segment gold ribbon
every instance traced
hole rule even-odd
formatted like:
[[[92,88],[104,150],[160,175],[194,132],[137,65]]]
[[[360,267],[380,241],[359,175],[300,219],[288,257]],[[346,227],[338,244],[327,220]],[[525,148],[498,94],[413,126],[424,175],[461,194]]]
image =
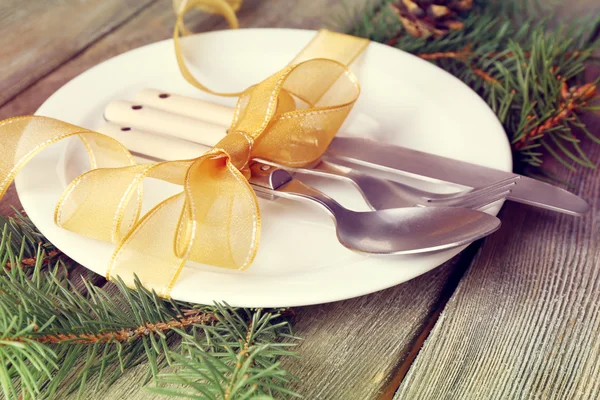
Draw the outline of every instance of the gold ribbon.
[[[244,92],[228,93],[223,93],[214,91],[201,84],[193,75],[186,65],[181,47],[180,38],[181,35],[190,35],[192,32],[187,29],[184,22],[185,15],[191,10],[196,8],[208,13],[220,15],[224,17],[232,29],[237,29],[239,25],[235,12],[241,7],[242,0],[173,0],[173,4],[177,17],[174,29],[173,38],[176,59],[182,76],[192,85],[208,93],[220,96],[231,97],[237,97]]]
[[[55,222],[58,226],[96,239],[114,242],[117,246],[107,271],[107,279],[118,275],[131,287],[136,274],[143,285],[167,298],[186,260],[227,268],[246,269],[255,258],[260,238],[260,212],[255,194],[248,182],[250,161],[254,158],[264,158],[287,166],[303,166],[318,160],[325,150],[350,111],[359,94],[359,86],[353,74],[338,60],[314,58],[287,67],[259,83],[241,92],[228,135],[211,150],[196,159],[137,165],[128,151],[117,141],[107,136],[54,119],[36,116],[18,117],[0,121],[0,140],[3,152],[0,162],[0,198],[4,194],[17,173],[38,152],[62,139],[77,136],[83,141],[90,157],[91,170],[75,179],[64,192],[56,208]],[[322,30],[303,52],[318,56],[344,47],[340,60],[348,63],[365,48],[368,41]],[[183,186],[182,192],[161,202],[141,218],[142,182],[146,178],[153,178]],[[201,1],[184,2],[178,20],[183,21],[183,14]],[[217,7],[225,1],[203,1]]]

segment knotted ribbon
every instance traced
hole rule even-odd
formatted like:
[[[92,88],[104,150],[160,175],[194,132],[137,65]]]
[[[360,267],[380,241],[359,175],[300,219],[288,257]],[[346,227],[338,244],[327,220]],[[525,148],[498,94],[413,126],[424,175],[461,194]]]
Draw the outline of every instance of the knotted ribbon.
[[[261,158],[289,166],[305,166],[320,158],[350,111],[359,94],[359,86],[354,76],[346,67],[366,46],[368,41],[322,30],[292,64],[239,94],[239,98],[228,134],[211,150],[195,159],[138,165],[124,146],[110,137],[54,119],[36,116],[18,117],[0,121],[0,141],[2,152],[0,159],[0,198],[4,194],[17,173],[37,153],[56,142],[77,135],[84,144],[90,157],[91,170],[81,175],[68,185],[57,205],[54,219],[58,226],[95,239],[114,242],[117,246],[107,270],[107,279],[119,275],[128,286],[134,286],[134,276],[138,276],[142,284],[163,297],[169,297],[171,290],[187,260],[226,268],[246,269],[255,258],[260,240],[260,212],[255,194],[247,180],[250,175],[249,164],[253,158]],[[182,192],[161,202],[141,217],[142,183],[145,178],[153,178],[183,186]],[[225,0],[193,1],[181,3],[175,34],[183,33],[183,15],[191,8],[202,4],[210,6],[213,13],[231,7]],[[182,66],[181,71],[192,84],[211,93],[222,95],[203,86]],[[176,44],[178,63],[185,65],[180,46]],[[336,59],[317,58],[332,52]]]

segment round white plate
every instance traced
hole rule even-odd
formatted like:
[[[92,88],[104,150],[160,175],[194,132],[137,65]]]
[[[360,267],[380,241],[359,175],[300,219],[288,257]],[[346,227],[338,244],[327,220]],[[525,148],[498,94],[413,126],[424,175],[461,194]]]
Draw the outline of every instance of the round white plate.
[[[351,252],[337,242],[333,222],[318,208],[287,200],[261,201],[261,211],[264,220],[261,245],[255,262],[247,271],[234,271],[192,263],[186,265],[172,292],[174,299],[202,303],[225,301],[234,306],[257,307],[297,306],[329,302],[367,294],[407,281],[441,264],[459,252],[462,248],[420,255],[387,257],[366,256]],[[340,135],[365,135],[400,145],[508,171],[512,167],[511,152],[504,131],[493,113],[475,93],[453,76],[421,59],[384,45],[371,43],[365,52],[351,67],[361,82],[362,93],[350,117],[341,130]],[[102,63],[75,78],[52,95],[36,113],[56,118],[93,130],[103,124],[103,109],[113,99],[132,99],[137,91],[144,88],[155,88],[178,94],[201,97],[233,106],[235,100],[208,96],[187,84],[181,76],[175,61],[172,40],[167,40],[133,50]],[[315,35],[315,31],[276,29],[245,29],[213,32],[188,37],[184,41],[184,50],[193,71],[208,87],[224,91],[238,91],[265,78],[285,66]],[[18,194],[27,213],[48,239],[77,262],[100,274],[104,274],[115,245],[90,239],[56,227],[53,222],[54,206],[69,180],[86,169],[85,154],[71,143],[62,141],[43,152],[30,162],[16,178]],[[313,181],[314,185],[324,189],[348,206],[361,209],[365,207],[353,189],[340,183]],[[147,208],[179,189],[151,180],[146,185]],[[488,211],[498,213],[499,206]]]

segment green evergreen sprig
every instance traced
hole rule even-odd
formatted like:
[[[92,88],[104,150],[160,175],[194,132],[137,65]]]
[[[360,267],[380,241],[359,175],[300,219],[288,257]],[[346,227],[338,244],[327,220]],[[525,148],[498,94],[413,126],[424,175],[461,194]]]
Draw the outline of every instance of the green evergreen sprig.
[[[294,354],[289,350],[291,334],[289,323],[276,311],[238,309],[224,305],[203,306],[161,299],[137,283],[135,289],[128,288],[120,281],[116,282],[114,295],[83,279],[84,290],[79,290],[68,280],[67,271],[60,259],[50,266],[44,253],[45,249],[53,249],[26,217],[20,216],[18,220],[7,220],[1,225],[0,258],[2,265],[21,265],[30,239],[43,240],[38,246],[34,258],[35,264],[26,268],[5,267],[0,272],[0,389],[6,399],[40,399],[63,398],[66,394],[76,392],[81,396],[88,390],[104,389],[118,379],[124,371],[142,363],[148,363],[148,373],[143,383],[181,383],[184,387],[156,389],[172,395],[185,393],[195,399],[238,399],[261,395],[266,399],[279,394],[293,394],[284,387],[292,377],[277,364],[280,357]],[[168,375],[158,375],[161,369],[171,364],[175,369]],[[13,235],[22,237],[20,243]]]
[[[198,398],[198,393],[202,393],[207,399],[220,399],[255,398],[260,395],[295,397],[299,395],[285,388],[293,377],[279,367],[278,359],[283,356],[296,356],[288,350],[292,343],[278,341],[282,337],[290,337],[288,331],[289,327],[287,322],[281,320],[279,315],[258,311],[251,314],[247,309],[240,312],[229,312],[222,306],[215,306],[229,323],[204,328],[205,342],[200,342],[193,336],[182,333],[185,350],[185,354],[172,354],[177,372],[159,374],[158,382],[169,387],[154,389],[158,393],[193,399]]]
[[[31,221],[31,220],[17,210],[14,210],[14,217],[10,217],[0,216],[0,227],[2,230],[4,239],[10,238],[11,248],[20,250],[22,260],[28,260],[31,265],[36,264],[33,261],[37,255],[40,245],[41,245],[45,255],[52,258],[60,253],[39,231]]]
[[[487,0],[476,1],[473,9],[458,16],[465,27],[438,37],[434,35],[415,37],[409,34],[400,20],[394,5],[397,1],[384,0],[377,2],[361,12],[349,33],[393,46],[430,61],[456,76],[482,96],[496,114],[505,128],[513,149],[517,168],[523,170],[533,167],[533,172],[539,172],[545,154],[549,154],[572,170],[577,165],[594,168],[594,164],[581,149],[580,141],[585,136],[598,144],[600,140],[586,126],[580,118],[584,111],[598,111],[600,107],[594,104],[600,80],[584,83],[584,71],[587,64],[600,62],[593,52],[600,50],[600,16],[593,15],[568,23],[558,24],[554,22],[551,8],[545,8],[534,2]]]

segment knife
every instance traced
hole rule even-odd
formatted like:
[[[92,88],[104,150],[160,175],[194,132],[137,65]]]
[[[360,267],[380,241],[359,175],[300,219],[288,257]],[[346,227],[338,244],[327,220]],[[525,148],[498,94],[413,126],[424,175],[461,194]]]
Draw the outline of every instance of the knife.
[[[336,158],[383,171],[397,173],[401,171],[467,186],[474,187],[486,185],[518,175],[514,173],[495,169],[398,146],[383,143],[368,139],[341,137],[336,137],[331,143],[326,153]],[[518,183],[507,198],[514,201],[580,217],[591,208],[583,199],[568,191],[522,175]]]
[[[110,121],[127,124],[133,121],[145,124],[138,127],[167,135],[193,141],[201,138],[204,145],[215,145],[225,134],[225,125],[232,119],[233,109],[201,100],[172,94],[166,94],[156,90],[148,89],[138,93],[135,100],[144,105],[144,110],[133,108],[131,102],[115,101],[108,105],[105,111],[105,117]],[[395,173],[405,172],[471,187],[488,185],[517,175],[511,172],[502,171],[406,148],[363,138],[335,137],[324,156],[332,155],[336,158],[375,169]],[[507,199],[575,216],[583,215],[590,207],[583,199],[561,188],[526,177],[521,177],[518,184]],[[211,124],[197,118],[211,115]],[[197,128],[203,122],[202,129]]]

